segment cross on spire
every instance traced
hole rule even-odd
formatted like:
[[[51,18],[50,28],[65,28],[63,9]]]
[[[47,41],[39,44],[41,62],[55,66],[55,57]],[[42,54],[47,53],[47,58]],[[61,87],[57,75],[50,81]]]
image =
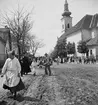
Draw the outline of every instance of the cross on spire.
[[[65,0],[65,4],[68,4],[67,0]]]
[[[70,16],[71,14],[70,10],[69,12],[68,4],[67,0],[65,0],[64,9],[64,14],[63,12],[62,16]]]

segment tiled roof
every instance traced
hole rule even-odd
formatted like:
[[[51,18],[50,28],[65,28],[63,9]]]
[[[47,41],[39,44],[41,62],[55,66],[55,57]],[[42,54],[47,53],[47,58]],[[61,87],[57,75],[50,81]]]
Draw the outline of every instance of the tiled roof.
[[[98,40],[95,36],[95,38],[93,38],[89,41],[87,43],[88,46],[91,46],[98,45]]]
[[[93,28],[98,27],[98,14],[95,14],[92,18],[92,20],[89,28]]]
[[[92,15],[85,15],[76,25],[69,29],[62,35],[61,36],[59,39],[64,39],[69,35],[80,30],[81,29],[89,29],[90,23],[91,25]]]
[[[85,15],[76,25],[69,29],[62,35],[61,36],[59,39],[64,39],[69,35],[80,30],[81,29],[89,29],[90,23],[91,25],[92,15]]]

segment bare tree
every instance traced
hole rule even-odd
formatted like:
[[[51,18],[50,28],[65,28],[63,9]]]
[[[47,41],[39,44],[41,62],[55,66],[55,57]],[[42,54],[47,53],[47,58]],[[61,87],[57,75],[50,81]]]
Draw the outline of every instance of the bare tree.
[[[36,53],[40,48],[44,47],[44,45],[42,41],[43,40],[38,40],[35,35],[30,35],[32,36],[28,35],[27,40],[27,44],[28,42],[29,49],[33,55],[34,57]]]
[[[24,42],[25,44],[25,39],[28,34],[28,33],[31,29],[33,25],[33,21],[31,21],[31,17],[32,11],[26,13],[24,10],[24,8],[20,9],[18,5],[18,9],[13,11],[12,13],[11,11],[11,16],[6,13],[5,14],[3,17],[4,21],[3,20],[3,25],[7,25],[7,26],[10,30],[11,32],[13,45],[16,45],[18,49],[19,58],[22,52],[23,53],[25,51],[24,47],[25,49],[25,45]]]

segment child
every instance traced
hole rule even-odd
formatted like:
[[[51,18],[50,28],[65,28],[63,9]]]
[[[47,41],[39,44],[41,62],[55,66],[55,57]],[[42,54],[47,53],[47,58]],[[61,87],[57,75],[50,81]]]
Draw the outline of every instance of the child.
[[[37,64],[35,59],[34,57],[30,67],[31,69],[32,74],[35,76],[36,76],[36,70]]]

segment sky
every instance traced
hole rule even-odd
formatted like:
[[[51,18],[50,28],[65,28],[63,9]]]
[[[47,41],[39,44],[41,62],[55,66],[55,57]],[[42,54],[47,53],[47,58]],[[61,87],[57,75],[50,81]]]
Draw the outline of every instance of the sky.
[[[43,55],[44,53],[48,53],[54,49],[57,39],[57,37],[60,37],[62,33],[61,34],[62,26],[61,22],[62,14],[64,11],[64,6],[65,0],[0,0],[0,13],[8,12],[10,10],[16,9],[18,4],[19,4],[20,7],[25,7],[23,8],[27,11],[31,11],[32,7],[33,8],[33,12],[32,19],[34,22],[33,28],[32,28],[31,32],[35,34],[38,38],[38,39],[42,39],[45,46],[38,51],[37,54],[38,55]],[[98,13],[98,0],[67,0],[69,5],[69,11],[73,12],[72,13],[71,16],[73,17],[72,22],[73,26],[74,25],[83,17],[87,14],[93,15],[97,13]]]

